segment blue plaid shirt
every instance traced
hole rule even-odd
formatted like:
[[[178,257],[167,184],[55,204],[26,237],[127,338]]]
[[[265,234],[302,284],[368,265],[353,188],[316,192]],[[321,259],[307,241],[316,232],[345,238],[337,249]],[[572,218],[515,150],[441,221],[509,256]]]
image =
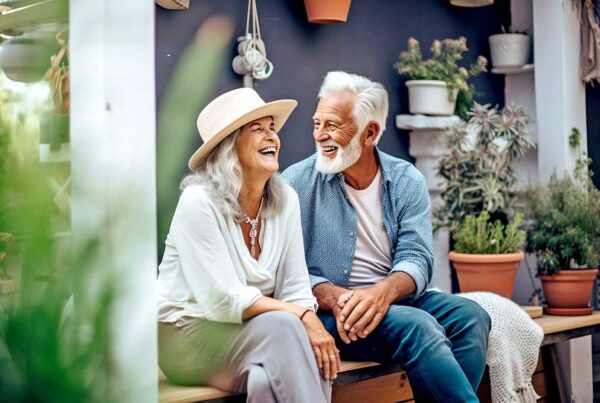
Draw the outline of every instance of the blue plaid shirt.
[[[295,189],[299,197],[306,258],[312,287],[324,281],[347,288],[356,249],[357,217],[344,188],[344,178],[342,174],[322,174],[315,168],[316,154],[291,166],[282,173],[282,177]],[[400,271],[409,274],[414,280],[417,288],[413,298],[421,295],[431,279],[433,266],[432,235],[429,195],[424,177],[412,164],[376,150],[383,181],[381,198],[384,224],[391,246],[392,266],[389,273]]]

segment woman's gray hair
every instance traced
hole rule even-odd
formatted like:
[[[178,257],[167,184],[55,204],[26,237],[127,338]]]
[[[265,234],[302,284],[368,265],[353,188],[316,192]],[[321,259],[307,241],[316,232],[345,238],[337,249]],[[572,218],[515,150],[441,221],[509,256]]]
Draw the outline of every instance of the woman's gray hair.
[[[359,75],[347,73],[343,71],[330,71],[326,76],[319,91],[318,98],[320,99],[331,94],[345,91],[349,91],[357,96],[353,108],[353,116],[358,128],[359,133],[363,131],[369,122],[374,121],[379,125],[380,131],[374,144],[377,144],[386,127],[386,123],[389,107],[388,93],[381,83],[372,81],[365,77]]]
[[[223,140],[198,167],[195,171],[184,178],[179,186],[182,191],[187,187],[193,185],[203,185],[209,195],[225,216],[231,216],[234,220],[243,221],[245,216],[240,204],[239,199],[243,176],[242,168],[235,150],[235,146],[241,131],[241,127]],[[261,216],[265,218],[281,213],[285,199],[284,181],[275,173],[267,182],[265,187]]]

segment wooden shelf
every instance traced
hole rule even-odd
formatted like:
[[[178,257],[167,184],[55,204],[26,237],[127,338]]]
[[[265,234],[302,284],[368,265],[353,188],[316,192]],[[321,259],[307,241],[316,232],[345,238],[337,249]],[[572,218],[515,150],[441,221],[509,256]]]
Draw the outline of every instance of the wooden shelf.
[[[522,66],[502,67],[493,68],[492,67],[491,72],[495,74],[503,74],[507,75],[522,74],[530,72],[533,72],[534,68],[534,64],[526,64]]]

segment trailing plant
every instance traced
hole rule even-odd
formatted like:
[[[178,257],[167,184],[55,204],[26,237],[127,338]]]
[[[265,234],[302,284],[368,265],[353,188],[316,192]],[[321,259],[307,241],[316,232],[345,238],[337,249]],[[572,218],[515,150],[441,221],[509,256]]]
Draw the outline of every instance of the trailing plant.
[[[400,75],[407,76],[413,80],[438,80],[443,81],[448,85],[449,100],[454,101],[454,90],[456,90],[456,114],[464,118],[473,100],[475,89],[474,85],[468,83],[469,79],[486,71],[487,59],[479,55],[477,59],[468,69],[458,65],[458,61],[462,59],[464,53],[468,51],[466,37],[455,39],[434,40],[431,46],[431,58],[424,60],[419,42],[411,36],[408,40],[408,50],[401,52],[398,62],[394,66]]]
[[[505,254],[518,252],[524,246],[526,239],[526,232],[519,228],[522,220],[522,214],[517,214],[514,220],[507,225],[504,224],[498,220],[492,222],[488,213],[485,211],[478,215],[470,215],[466,216],[462,224],[455,230],[453,234],[455,242],[453,250],[460,253],[475,254]]]
[[[594,185],[591,179],[592,173],[588,168],[591,161],[581,150],[573,176],[566,174],[561,178],[554,174],[547,183],[530,185],[524,195],[527,214],[531,224],[528,230],[528,251],[536,253],[538,260],[538,271],[550,274],[557,273],[561,270],[584,268],[596,268],[599,262],[600,242],[600,192]],[[579,131],[574,129],[569,139],[571,147],[579,148]]]
[[[534,145],[528,134],[529,118],[521,107],[509,106],[500,110],[496,107],[475,103],[467,114],[469,122],[460,122],[446,131],[443,139],[445,150],[437,166],[437,174],[442,178],[441,191],[442,204],[434,210],[434,222],[436,231],[442,228],[449,228],[454,231],[467,215],[478,215],[482,212],[488,212],[493,219],[501,219],[505,224],[514,211],[516,175],[511,164],[520,158]]]

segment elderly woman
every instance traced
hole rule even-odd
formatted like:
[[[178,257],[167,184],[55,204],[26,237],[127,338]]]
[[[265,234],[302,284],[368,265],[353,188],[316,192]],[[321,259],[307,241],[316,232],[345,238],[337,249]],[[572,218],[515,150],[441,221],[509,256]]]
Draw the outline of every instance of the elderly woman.
[[[298,102],[290,99],[265,103],[253,89],[244,88],[227,92],[214,100],[199,114],[197,126],[204,143],[189,160],[189,167],[194,173],[183,180],[181,194],[166,241],[166,248],[159,270],[159,364],[165,375],[174,383],[193,385],[208,384],[225,390],[247,392],[249,402],[324,402],[330,400],[331,383],[340,367],[339,354],[334,341],[315,314],[316,301],[311,292],[303,247],[298,197],[277,175],[280,144],[278,132]]]

